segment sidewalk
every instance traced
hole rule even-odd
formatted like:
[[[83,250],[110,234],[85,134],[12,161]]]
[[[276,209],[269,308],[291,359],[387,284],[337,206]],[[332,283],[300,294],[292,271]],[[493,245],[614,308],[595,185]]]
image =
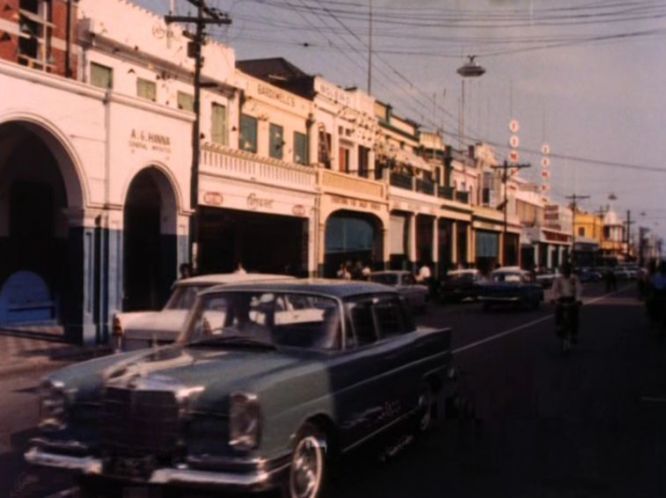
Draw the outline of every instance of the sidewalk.
[[[72,363],[107,354],[111,351],[108,346],[102,346],[82,347],[64,342],[62,331],[61,327],[19,327],[10,329],[0,329],[0,378],[18,374],[28,371],[49,368],[57,368]]]

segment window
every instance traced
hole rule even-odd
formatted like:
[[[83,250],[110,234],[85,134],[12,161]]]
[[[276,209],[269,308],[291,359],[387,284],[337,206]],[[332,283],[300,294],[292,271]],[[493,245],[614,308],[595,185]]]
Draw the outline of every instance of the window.
[[[583,227],[579,227],[578,230],[578,236],[585,237],[585,228]]]
[[[20,30],[18,44],[18,63],[35,69],[46,70],[51,70],[55,63],[51,51],[51,39],[54,26],[52,22],[51,2],[47,0],[20,0],[19,5],[19,26]]]
[[[374,304],[374,310],[380,337],[382,338],[400,335],[406,332],[402,309],[397,299],[386,299]]]
[[[294,132],[294,163],[298,164],[307,165],[308,163],[308,146],[307,137],[304,133]]]
[[[227,115],[225,106],[214,102],[211,109],[211,141],[216,144],[223,145],[227,145],[228,142],[227,137]]]
[[[331,134],[326,132],[325,128],[319,128],[318,147],[318,162],[324,165],[327,169],[331,169],[331,149],[332,139]]]
[[[156,100],[156,83],[152,81],[146,80],[138,77],[137,82],[137,96],[155,102]]]
[[[270,157],[278,159],[282,159],[283,157],[284,140],[283,139],[283,127],[271,123],[269,129],[270,138],[269,145],[270,148],[269,153]]]
[[[255,153],[257,152],[257,148],[258,124],[257,119],[251,116],[245,115],[241,115],[240,120],[239,149],[250,152]]]
[[[194,99],[193,95],[184,92],[178,91],[177,94],[177,104],[178,108],[187,111],[194,112]]]
[[[370,344],[377,340],[372,311],[372,305],[371,301],[364,301],[351,304],[351,319],[354,336],[347,338],[347,345],[352,348]]]
[[[369,178],[369,149],[363,146],[359,146],[358,151],[358,173],[360,177]]]
[[[109,67],[99,64],[92,62],[90,70],[90,82],[92,85],[100,88],[109,89],[113,88],[113,69]]]
[[[339,149],[339,160],[338,158],[339,171],[345,173],[350,173],[350,149],[341,146]]]

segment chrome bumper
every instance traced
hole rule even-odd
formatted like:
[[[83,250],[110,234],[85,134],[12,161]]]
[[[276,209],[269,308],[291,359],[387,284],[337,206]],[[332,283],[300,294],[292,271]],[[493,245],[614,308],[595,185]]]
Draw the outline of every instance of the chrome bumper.
[[[199,470],[185,467],[181,468],[159,468],[153,471],[149,478],[145,480],[145,484],[166,485],[171,484],[221,488],[248,491],[261,491],[275,487],[278,483],[277,479],[288,469],[289,463],[267,470],[256,470],[245,472],[238,472]],[[79,457],[47,452],[37,447],[33,447],[25,455],[26,461],[32,464],[76,472],[87,475],[113,478],[116,476],[105,476],[103,471],[104,467],[102,459],[90,457]]]
[[[518,302],[522,299],[519,297],[501,297],[483,296],[479,296],[478,299],[481,302],[486,302],[507,303],[511,303]]]

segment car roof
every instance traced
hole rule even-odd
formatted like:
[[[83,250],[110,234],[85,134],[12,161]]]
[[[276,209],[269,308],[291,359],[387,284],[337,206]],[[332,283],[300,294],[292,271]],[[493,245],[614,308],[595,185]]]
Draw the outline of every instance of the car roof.
[[[328,295],[332,297],[343,298],[366,294],[388,293],[397,294],[391,287],[376,283],[365,281],[356,281],[325,279],[298,279],[269,282],[261,282],[220,286],[216,286],[206,290],[203,294],[213,293],[217,291],[251,291],[274,292],[307,292],[315,294]]]
[[[505,267],[501,267],[497,269],[492,272],[493,274],[498,273],[522,273],[520,274],[530,273],[526,270],[524,270],[519,267],[515,266],[507,266]]]
[[[294,276],[275,274],[254,273],[232,272],[234,273],[214,274],[209,274],[186,278],[178,281],[174,284],[178,286],[189,285],[199,285],[203,284],[208,285],[227,285],[248,282],[271,280],[295,280]]]

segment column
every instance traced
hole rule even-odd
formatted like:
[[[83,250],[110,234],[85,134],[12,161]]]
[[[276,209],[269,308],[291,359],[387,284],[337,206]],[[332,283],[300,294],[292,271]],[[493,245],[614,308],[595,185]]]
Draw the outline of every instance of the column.
[[[390,232],[386,225],[387,221],[384,221],[382,228],[382,247],[383,259],[381,267],[382,269],[386,270],[390,268]]]
[[[459,250],[458,245],[458,222],[454,221],[451,224],[450,244],[451,260],[452,266],[455,268],[461,259],[461,255],[458,254]]]
[[[433,221],[432,248],[433,277],[438,278],[440,273],[440,265],[439,242],[439,227],[438,218],[434,216]]]
[[[416,270],[416,214],[412,214],[408,220],[408,255],[409,261],[408,265],[412,268],[408,268],[408,269],[415,272]]]
[[[323,277],[325,272],[325,247],[326,243],[325,238],[326,227],[325,218],[321,212],[319,219],[317,222],[318,241],[317,254],[317,272],[319,277]]]

